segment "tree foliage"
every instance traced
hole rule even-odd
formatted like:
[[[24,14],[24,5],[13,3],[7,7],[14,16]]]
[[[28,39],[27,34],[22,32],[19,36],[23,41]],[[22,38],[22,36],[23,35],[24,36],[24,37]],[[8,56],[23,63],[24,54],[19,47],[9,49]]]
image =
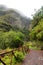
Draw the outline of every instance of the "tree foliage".
[[[32,27],[30,35],[30,40],[41,41],[43,42],[43,7],[41,8],[37,11],[36,12],[33,17],[32,23]],[[42,44],[39,45],[43,48]]]
[[[8,47],[13,48],[18,48],[18,47],[23,45],[24,34],[20,32],[10,31],[8,32],[1,32],[0,35],[0,48],[4,49]]]

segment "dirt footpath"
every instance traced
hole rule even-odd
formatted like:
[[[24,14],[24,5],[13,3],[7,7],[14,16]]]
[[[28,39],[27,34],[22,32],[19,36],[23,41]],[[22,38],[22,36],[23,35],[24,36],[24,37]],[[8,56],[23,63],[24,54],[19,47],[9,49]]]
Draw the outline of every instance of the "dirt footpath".
[[[42,51],[40,50],[30,50],[30,51],[27,55],[25,59],[26,60],[24,60],[22,65],[43,65],[43,49]]]

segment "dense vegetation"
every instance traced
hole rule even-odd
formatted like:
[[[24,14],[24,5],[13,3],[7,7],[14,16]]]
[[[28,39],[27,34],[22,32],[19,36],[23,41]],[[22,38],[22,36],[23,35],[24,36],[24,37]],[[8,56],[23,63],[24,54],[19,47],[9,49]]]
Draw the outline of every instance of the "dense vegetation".
[[[25,35],[20,32],[10,31],[8,32],[0,32],[0,49],[3,48],[1,49],[6,49],[7,47],[12,48],[18,48],[18,47],[23,45],[24,41],[23,43],[24,36]]]
[[[33,17],[32,24],[32,29],[30,34],[30,38],[31,40],[40,41],[42,43],[39,43],[41,47],[42,50],[43,48],[43,7],[42,7],[37,11],[36,12]],[[37,43],[37,45],[38,45],[38,44]]]

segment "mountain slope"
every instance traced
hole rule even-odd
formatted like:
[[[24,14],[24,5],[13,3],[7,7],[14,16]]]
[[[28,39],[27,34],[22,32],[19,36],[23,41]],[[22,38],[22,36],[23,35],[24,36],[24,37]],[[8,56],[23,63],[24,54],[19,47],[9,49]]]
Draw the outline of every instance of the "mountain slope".
[[[21,30],[25,28],[25,29],[29,30],[29,26],[31,22],[31,19],[26,17],[22,15],[17,11],[9,8],[5,8],[4,6],[0,6],[0,22],[6,23],[8,25],[9,24],[12,28],[16,28],[21,29]]]

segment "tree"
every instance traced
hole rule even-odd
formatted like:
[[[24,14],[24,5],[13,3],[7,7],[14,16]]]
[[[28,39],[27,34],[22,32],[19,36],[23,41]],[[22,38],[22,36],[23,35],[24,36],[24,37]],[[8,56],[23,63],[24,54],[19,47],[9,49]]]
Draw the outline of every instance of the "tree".
[[[36,12],[33,17],[32,24],[32,28],[30,34],[30,40],[33,40],[31,41],[35,40],[36,42],[37,43],[37,41],[40,41],[41,43],[38,42],[38,44],[35,45],[39,45],[42,50],[43,48],[43,43],[42,45],[43,39],[43,7],[42,7],[37,11]]]
[[[33,23],[32,28],[33,28],[38,24],[41,19],[43,19],[43,6],[37,11],[36,12],[33,16],[33,20],[32,25]]]
[[[18,47],[23,45],[24,41],[23,43],[24,34],[20,32],[10,31],[8,32],[2,32],[0,35],[0,48],[5,49],[8,47],[11,48],[18,48]]]

